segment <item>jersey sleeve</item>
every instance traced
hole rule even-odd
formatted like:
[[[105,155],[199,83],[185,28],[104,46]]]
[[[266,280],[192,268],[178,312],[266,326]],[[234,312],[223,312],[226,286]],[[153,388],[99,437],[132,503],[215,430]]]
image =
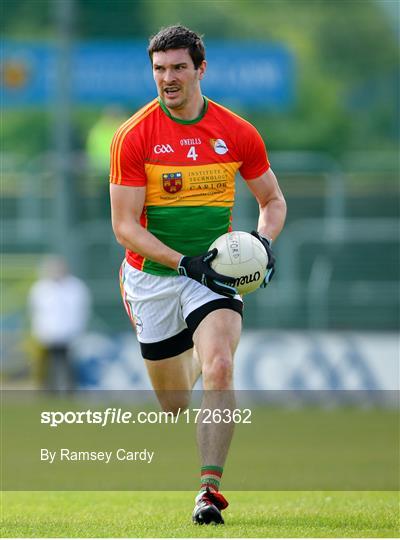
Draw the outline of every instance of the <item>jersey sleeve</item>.
[[[241,130],[240,139],[242,146],[242,164],[239,170],[242,177],[246,180],[254,179],[260,176],[269,169],[270,165],[265,145],[261,136],[253,125],[246,123],[245,130]]]
[[[144,154],[143,149],[139,135],[137,131],[133,130],[125,134],[119,129],[114,136],[111,146],[110,157],[110,183],[131,186],[145,186],[147,181],[145,173],[144,160]]]

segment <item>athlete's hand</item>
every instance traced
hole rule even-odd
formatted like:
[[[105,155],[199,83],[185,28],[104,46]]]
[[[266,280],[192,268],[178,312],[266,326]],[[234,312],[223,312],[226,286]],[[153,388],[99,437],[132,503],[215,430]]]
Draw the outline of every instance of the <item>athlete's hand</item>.
[[[229,297],[234,297],[237,293],[237,292],[234,286],[235,279],[231,277],[225,276],[218,273],[213,270],[210,265],[211,261],[216,257],[218,251],[215,247],[213,250],[199,256],[190,257],[188,256],[183,256],[179,262],[178,269],[179,274],[193,279],[204,285],[216,293]]]
[[[268,261],[266,269],[266,273],[263,281],[260,287],[265,288],[271,280],[275,272],[275,262],[276,260],[272,250],[272,241],[266,238],[261,235],[256,231],[252,231],[251,234],[255,237],[261,242],[267,253]]]

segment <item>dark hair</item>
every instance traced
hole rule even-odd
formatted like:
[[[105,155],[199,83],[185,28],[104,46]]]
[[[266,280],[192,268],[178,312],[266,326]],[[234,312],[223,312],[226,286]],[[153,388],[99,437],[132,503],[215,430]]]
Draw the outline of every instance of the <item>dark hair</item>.
[[[188,51],[194,64],[195,69],[198,69],[205,58],[205,49],[202,37],[184,26],[178,25],[174,25],[162,29],[155,35],[150,38],[148,49],[148,52],[151,62],[153,57],[154,52],[171,50],[172,49],[188,49]]]

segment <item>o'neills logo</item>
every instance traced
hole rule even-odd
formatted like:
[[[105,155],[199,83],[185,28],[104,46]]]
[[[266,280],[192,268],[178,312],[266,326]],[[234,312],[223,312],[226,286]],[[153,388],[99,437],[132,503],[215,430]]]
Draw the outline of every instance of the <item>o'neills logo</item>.
[[[234,286],[249,284],[253,282],[257,281],[260,279],[261,275],[259,271],[258,271],[253,274],[244,275],[237,278],[235,280]]]

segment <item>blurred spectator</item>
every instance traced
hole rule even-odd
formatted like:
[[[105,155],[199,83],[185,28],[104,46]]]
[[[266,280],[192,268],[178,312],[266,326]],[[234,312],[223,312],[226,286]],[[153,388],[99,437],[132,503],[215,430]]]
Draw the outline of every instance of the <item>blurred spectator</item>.
[[[96,206],[100,216],[97,217],[103,217],[109,214],[109,185],[108,181],[110,166],[110,150],[112,139],[116,130],[119,128],[125,119],[122,109],[116,105],[110,105],[104,109],[101,115],[89,131],[86,142],[86,155],[88,163],[89,178],[88,179],[90,187],[94,188],[98,202]]]
[[[108,179],[110,163],[110,148],[113,136],[116,131],[124,120],[123,112],[117,105],[106,107],[99,118],[89,131],[86,144],[86,149],[88,161],[91,171],[97,174],[104,176]]]
[[[45,258],[41,266],[39,279],[32,287],[29,293],[28,306],[31,324],[31,331],[40,348],[39,362],[37,371],[40,384],[45,389],[61,391],[72,391],[75,387],[75,378],[73,364],[71,356],[71,348],[76,339],[83,334],[86,328],[90,313],[91,300],[88,288],[81,280],[69,273],[65,259],[53,255]]]

